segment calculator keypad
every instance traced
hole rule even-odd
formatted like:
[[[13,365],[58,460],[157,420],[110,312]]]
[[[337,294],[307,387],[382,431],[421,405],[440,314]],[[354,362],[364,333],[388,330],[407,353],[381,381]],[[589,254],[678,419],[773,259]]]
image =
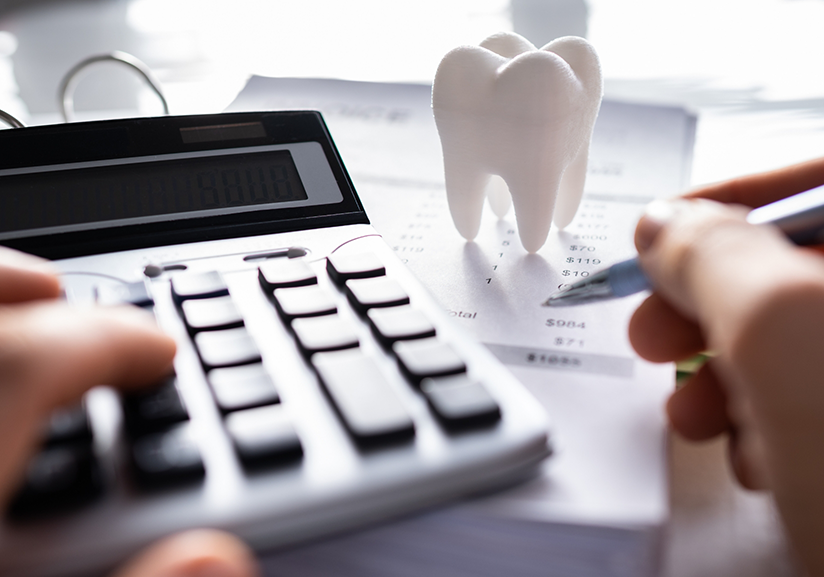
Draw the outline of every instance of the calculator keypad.
[[[296,357],[315,378],[356,447],[383,450],[413,442],[417,433],[414,413],[400,394],[398,377],[375,354],[381,348],[395,358],[399,373],[447,433],[494,425],[501,417],[499,406],[483,385],[468,373],[462,357],[438,331],[397,280],[391,277],[377,255],[371,254],[331,255],[325,264],[329,279],[320,279],[315,269],[302,259],[274,259],[260,264],[255,288],[278,314],[270,316],[294,343],[294,348],[279,346],[277,355],[302,354]],[[300,430],[263,360],[266,348],[248,328],[243,309],[220,272],[180,272],[172,276],[170,286],[172,300],[200,359],[204,376],[225,432],[239,462],[245,469],[278,468],[300,463],[304,453]],[[128,463],[136,485],[149,489],[202,481],[207,471],[193,429],[177,375],[172,375],[156,387],[121,395]],[[100,494],[102,485],[87,414],[83,405],[55,413],[45,434],[45,448],[32,462],[26,482],[11,510],[29,513],[52,508],[54,502],[81,504]],[[153,310],[154,301],[142,282],[101,290],[97,298],[107,304],[132,304]]]

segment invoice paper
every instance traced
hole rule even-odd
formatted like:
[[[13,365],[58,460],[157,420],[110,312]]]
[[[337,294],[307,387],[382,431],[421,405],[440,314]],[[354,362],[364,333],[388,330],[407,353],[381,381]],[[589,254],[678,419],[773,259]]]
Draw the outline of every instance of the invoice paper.
[[[634,354],[626,336],[629,317],[644,295],[604,303],[557,309],[540,306],[553,291],[633,254],[632,231],[647,201],[677,194],[688,184],[696,119],[682,109],[604,101],[595,127],[584,199],[575,220],[564,231],[553,228],[546,244],[537,254],[528,254],[519,243],[513,212],[498,220],[487,206],[477,240],[468,243],[454,229],[446,202],[440,144],[430,109],[430,86],[253,77],[228,110],[311,108],[322,111],[373,225],[453,317],[497,355],[545,406],[551,418],[553,452],[538,478],[500,494],[397,524],[278,556],[273,567],[281,573],[330,570],[358,574],[498,575],[510,571],[518,558],[517,575],[639,575],[655,573],[658,534],[668,514],[665,401],[674,384],[673,366],[645,363]]]

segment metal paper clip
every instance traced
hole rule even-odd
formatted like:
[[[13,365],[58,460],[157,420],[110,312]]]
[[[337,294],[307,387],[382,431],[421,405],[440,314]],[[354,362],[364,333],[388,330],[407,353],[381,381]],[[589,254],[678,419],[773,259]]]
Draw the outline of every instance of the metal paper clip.
[[[81,78],[77,75],[85,68],[94,63],[106,61],[119,62],[137,71],[146,81],[150,87],[157,95],[162,103],[164,116],[169,114],[169,108],[158,81],[148,66],[133,55],[120,51],[115,51],[108,54],[96,55],[85,59],[73,67],[64,77],[61,82],[58,95],[58,104],[62,115],[65,122],[70,122],[74,120],[74,106],[73,97],[74,91]]]
[[[4,122],[13,128],[23,128],[25,125],[20,121],[16,118],[10,114],[0,109],[0,120]]]

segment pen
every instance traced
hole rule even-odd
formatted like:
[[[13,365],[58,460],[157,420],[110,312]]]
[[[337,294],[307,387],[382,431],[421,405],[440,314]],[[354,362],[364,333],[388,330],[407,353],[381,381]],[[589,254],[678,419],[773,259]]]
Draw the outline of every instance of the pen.
[[[752,210],[745,219],[752,224],[771,224],[778,227],[791,241],[798,245],[810,245],[824,242],[824,185]],[[636,257],[615,264],[552,295],[544,302],[542,306],[571,306],[627,296],[652,288]]]

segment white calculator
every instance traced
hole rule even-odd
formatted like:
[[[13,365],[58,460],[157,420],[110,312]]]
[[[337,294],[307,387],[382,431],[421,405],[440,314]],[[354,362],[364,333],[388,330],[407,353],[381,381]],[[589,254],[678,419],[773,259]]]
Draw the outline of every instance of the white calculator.
[[[68,302],[106,306],[126,303],[152,311],[161,327],[178,342],[174,374],[147,390],[123,396],[104,386],[93,389],[79,405],[59,410],[44,426],[43,442],[0,524],[0,574],[34,576],[98,574],[165,534],[193,527],[214,527],[233,532],[261,551],[291,546],[526,479],[549,453],[546,415],[534,399],[485,348],[460,331],[371,226],[319,112],[291,111],[117,120],[0,131],[0,243],[52,259],[61,272]]]

